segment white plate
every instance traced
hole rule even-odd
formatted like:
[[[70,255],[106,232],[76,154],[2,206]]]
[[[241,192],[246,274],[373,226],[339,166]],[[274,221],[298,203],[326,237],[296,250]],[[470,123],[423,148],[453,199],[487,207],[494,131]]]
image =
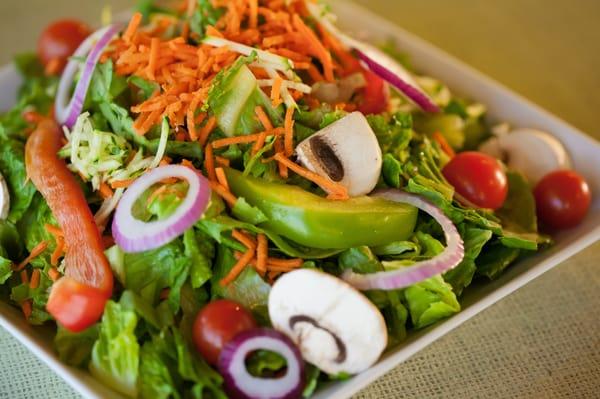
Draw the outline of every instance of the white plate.
[[[420,70],[445,82],[457,92],[487,104],[492,120],[506,121],[516,126],[537,128],[550,132],[563,142],[574,159],[575,167],[587,179],[596,195],[589,214],[585,221],[576,228],[556,236],[556,246],[511,267],[497,280],[487,283],[478,282],[469,287],[461,301],[463,309],[460,313],[431,327],[412,334],[399,348],[387,354],[371,369],[347,381],[333,384],[319,391],[314,398],[331,399],[347,398],[431,343],[489,306],[596,241],[600,238],[600,144],[571,126],[431,45],[361,7],[344,0],[335,0],[331,1],[343,27],[353,21],[360,21],[362,32],[354,32],[377,42],[388,39],[394,39],[401,50],[409,54],[415,66]],[[4,303],[0,303],[0,325],[4,327],[74,388],[86,398],[114,398],[119,396],[103,386],[84,371],[65,366],[57,359],[52,349],[52,333],[50,328],[33,328],[24,322],[20,311]],[[7,67],[0,72],[0,109],[5,109],[13,103],[18,80],[13,67]]]

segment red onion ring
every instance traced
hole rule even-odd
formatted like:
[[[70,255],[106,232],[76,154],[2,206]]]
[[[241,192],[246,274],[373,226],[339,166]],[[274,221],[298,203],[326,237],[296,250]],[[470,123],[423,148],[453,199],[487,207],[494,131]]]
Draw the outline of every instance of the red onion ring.
[[[57,121],[70,129],[75,125],[77,118],[81,113],[94,70],[104,50],[110,42],[113,36],[119,32],[121,26],[115,24],[103,28],[95,32],[85,39],[75,52],[65,68],[60,80],[57,92],[55,104],[55,112]],[[72,58],[79,58],[87,56],[79,81],[78,81],[72,98],[67,102],[71,87],[76,74],[80,67],[80,63]]]
[[[242,399],[292,399],[301,398],[305,379],[304,364],[299,350],[287,336],[273,329],[259,328],[245,331],[237,335],[223,348],[219,357],[219,370],[223,377],[225,389],[231,398]],[[248,355],[256,350],[266,350],[274,352],[282,356],[287,362],[286,372],[283,376],[276,378],[261,378],[253,376],[247,371],[245,361]]]
[[[371,71],[395,87],[409,100],[421,108],[424,112],[436,113],[440,112],[440,109],[429,96],[426,92],[421,89],[412,76],[404,67],[391,57],[376,47],[366,43],[357,40],[349,36],[337,29],[327,17],[327,13],[322,6],[309,2],[305,2],[308,9],[311,14],[318,22],[341,42],[352,49],[356,50],[360,58],[367,66]]]
[[[189,228],[201,217],[209,202],[211,192],[208,181],[202,175],[187,167],[179,165],[167,165],[152,170],[142,175],[126,190],[117,207],[112,224],[112,233],[116,243],[126,252],[141,252],[156,248],[166,244],[185,232]],[[151,186],[165,179],[174,177],[186,180],[189,186],[186,196],[175,212],[166,219],[150,222],[144,222],[135,218],[132,213],[132,208],[136,200]]]
[[[451,220],[436,206],[418,196],[398,190],[389,189],[376,191],[373,195],[397,202],[407,203],[416,207],[432,216],[441,226],[444,232],[447,245],[443,252],[431,259],[415,263],[414,265],[396,270],[366,274],[359,274],[347,269],[340,277],[351,285],[360,290],[390,290],[404,288],[445,272],[457,266],[464,259],[464,245],[461,237]]]

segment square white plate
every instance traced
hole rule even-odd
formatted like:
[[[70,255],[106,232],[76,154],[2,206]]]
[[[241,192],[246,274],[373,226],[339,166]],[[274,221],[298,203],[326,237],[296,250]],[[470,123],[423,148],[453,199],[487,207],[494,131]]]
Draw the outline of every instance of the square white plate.
[[[341,26],[346,25],[352,31],[375,42],[391,39],[395,40],[399,49],[408,54],[418,70],[435,77],[446,83],[456,92],[477,100],[488,106],[490,117],[493,121],[505,121],[517,126],[538,128],[551,133],[563,142],[573,157],[575,169],[584,175],[596,195],[589,214],[585,221],[576,228],[557,235],[555,246],[510,268],[497,280],[487,283],[477,282],[467,289],[461,301],[463,309],[460,313],[429,328],[414,333],[397,349],[388,353],[372,368],[350,380],[329,385],[315,394],[317,399],[336,399],[349,397],[443,335],[502,298],[596,241],[600,238],[600,152],[600,144],[571,126],[431,45],[355,4],[342,0],[332,0],[334,11],[338,14]],[[31,327],[23,320],[21,312],[8,304],[0,302],[0,326],[4,327],[76,390],[86,398],[114,398],[119,396],[95,380],[87,372],[66,366],[58,360],[52,349],[52,333],[50,328]],[[0,70],[0,110],[5,110],[13,104],[19,80],[13,66]],[[359,21],[362,31],[357,32],[350,23]]]

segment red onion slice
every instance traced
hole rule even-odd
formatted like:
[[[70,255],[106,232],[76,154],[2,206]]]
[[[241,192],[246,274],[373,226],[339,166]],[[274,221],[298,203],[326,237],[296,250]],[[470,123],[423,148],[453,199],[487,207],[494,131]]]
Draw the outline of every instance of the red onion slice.
[[[219,370],[225,381],[224,385],[229,397],[239,399],[288,399],[301,398],[305,379],[304,364],[299,350],[287,336],[275,330],[262,328],[245,331],[237,335],[223,348],[219,357]],[[265,350],[277,353],[286,360],[287,366],[284,376],[276,378],[260,378],[252,375],[247,371],[245,360],[251,353],[258,350]]]
[[[348,270],[342,274],[342,279],[359,290],[371,290],[375,289],[390,290],[404,288],[445,272],[457,266],[464,259],[464,245],[461,237],[451,220],[436,206],[418,196],[398,190],[380,190],[374,193],[374,196],[381,197],[392,201],[410,204],[429,214],[440,224],[444,232],[447,245],[443,252],[431,259],[415,263],[414,265],[396,270],[366,274],[359,274]]]
[[[310,13],[318,22],[341,42],[348,47],[357,51],[359,57],[368,67],[371,71],[395,87],[409,100],[421,108],[425,112],[435,113],[440,112],[440,109],[423,89],[421,89],[412,76],[401,64],[376,47],[366,43],[357,40],[340,31],[330,20],[326,11],[321,5],[310,2],[305,2]]]
[[[201,217],[209,202],[211,192],[208,181],[202,175],[187,167],[179,165],[167,165],[153,170],[144,174],[139,178],[126,190],[117,207],[112,224],[112,233],[116,243],[126,252],[132,253],[145,251],[159,247],[168,243],[183,233],[189,228]],[[186,180],[189,186],[186,196],[174,213],[166,219],[150,222],[144,222],[135,218],[132,213],[132,209],[136,200],[151,186],[167,178],[177,178]]]
[[[119,32],[121,26],[115,24],[103,28],[95,32],[86,39],[77,49],[68,63],[64,70],[60,80],[57,92],[55,104],[55,112],[57,121],[71,129],[76,122],[77,118],[81,113],[94,70],[104,50],[110,42],[113,36]],[[81,58],[87,56],[80,78],[77,84],[72,98],[68,100],[69,93],[76,74],[80,67],[80,63],[72,58]]]

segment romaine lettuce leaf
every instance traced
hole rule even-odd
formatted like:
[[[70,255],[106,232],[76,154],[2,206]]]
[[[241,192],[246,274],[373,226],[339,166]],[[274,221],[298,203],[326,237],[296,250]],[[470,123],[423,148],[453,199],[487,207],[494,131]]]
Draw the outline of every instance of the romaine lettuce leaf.
[[[211,260],[214,256],[215,250],[210,238],[203,233],[199,232],[196,232],[194,228],[190,228],[184,233],[183,240],[186,256],[191,259],[190,278],[191,284],[194,289],[199,288],[209,281],[213,273],[211,268],[212,264]]]
[[[10,198],[10,211],[7,219],[15,224],[21,218],[31,203],[36,192],[36,189],[32,183],[28,181],[25,167],[24,150],[24,145],[19,141],[12,139],[0,140],[0,171],[4,177],[8,187]]]
[[[79,333],[73,333],[64,328],[59,326],[54,341],[54,347],[58,354],[61,361],[69,365],[77,367],[84,367],[90,362],[93,347],[99,336],[99,329],[97,324],[96,324]]]
[[[32,312],[30,316],[27,320],[30,324],[40,325],[47,321],[53,319],[46,310],[46,305],[48,298],[50,289],[52,282],[45,272],[41,270],[40,277],[40,281],[38,287],[34,288],[30,287],[29,283],[24,284],[22,283],[12,287],[11,292],[11,300],[19,304],[27,300],[32,300]]]
[[[109,300],[106,305],[100,328],[99,338],[94,345],[92,353],[92,359],[89,365],[90,372],[103,383],[119,392],[132,397],[136,397],[138,391],[137,386],[139,363],[139,354],[140,348],[135,333],[138,320],[136,315],[132,310],[127,310],[121,305]]]
[[[38,256],[29,263],[35,267],[44,268],[50,266],[50,257],[56,246],[54,238],[45,228],[46,224],[57,226],[57,223],[49,207],[43,197],[38,192],[34,197],[29,207],[17,224],[17,229],[25,244],[27,250],[30,251],[42,241],[48,242],[47,248]]]

